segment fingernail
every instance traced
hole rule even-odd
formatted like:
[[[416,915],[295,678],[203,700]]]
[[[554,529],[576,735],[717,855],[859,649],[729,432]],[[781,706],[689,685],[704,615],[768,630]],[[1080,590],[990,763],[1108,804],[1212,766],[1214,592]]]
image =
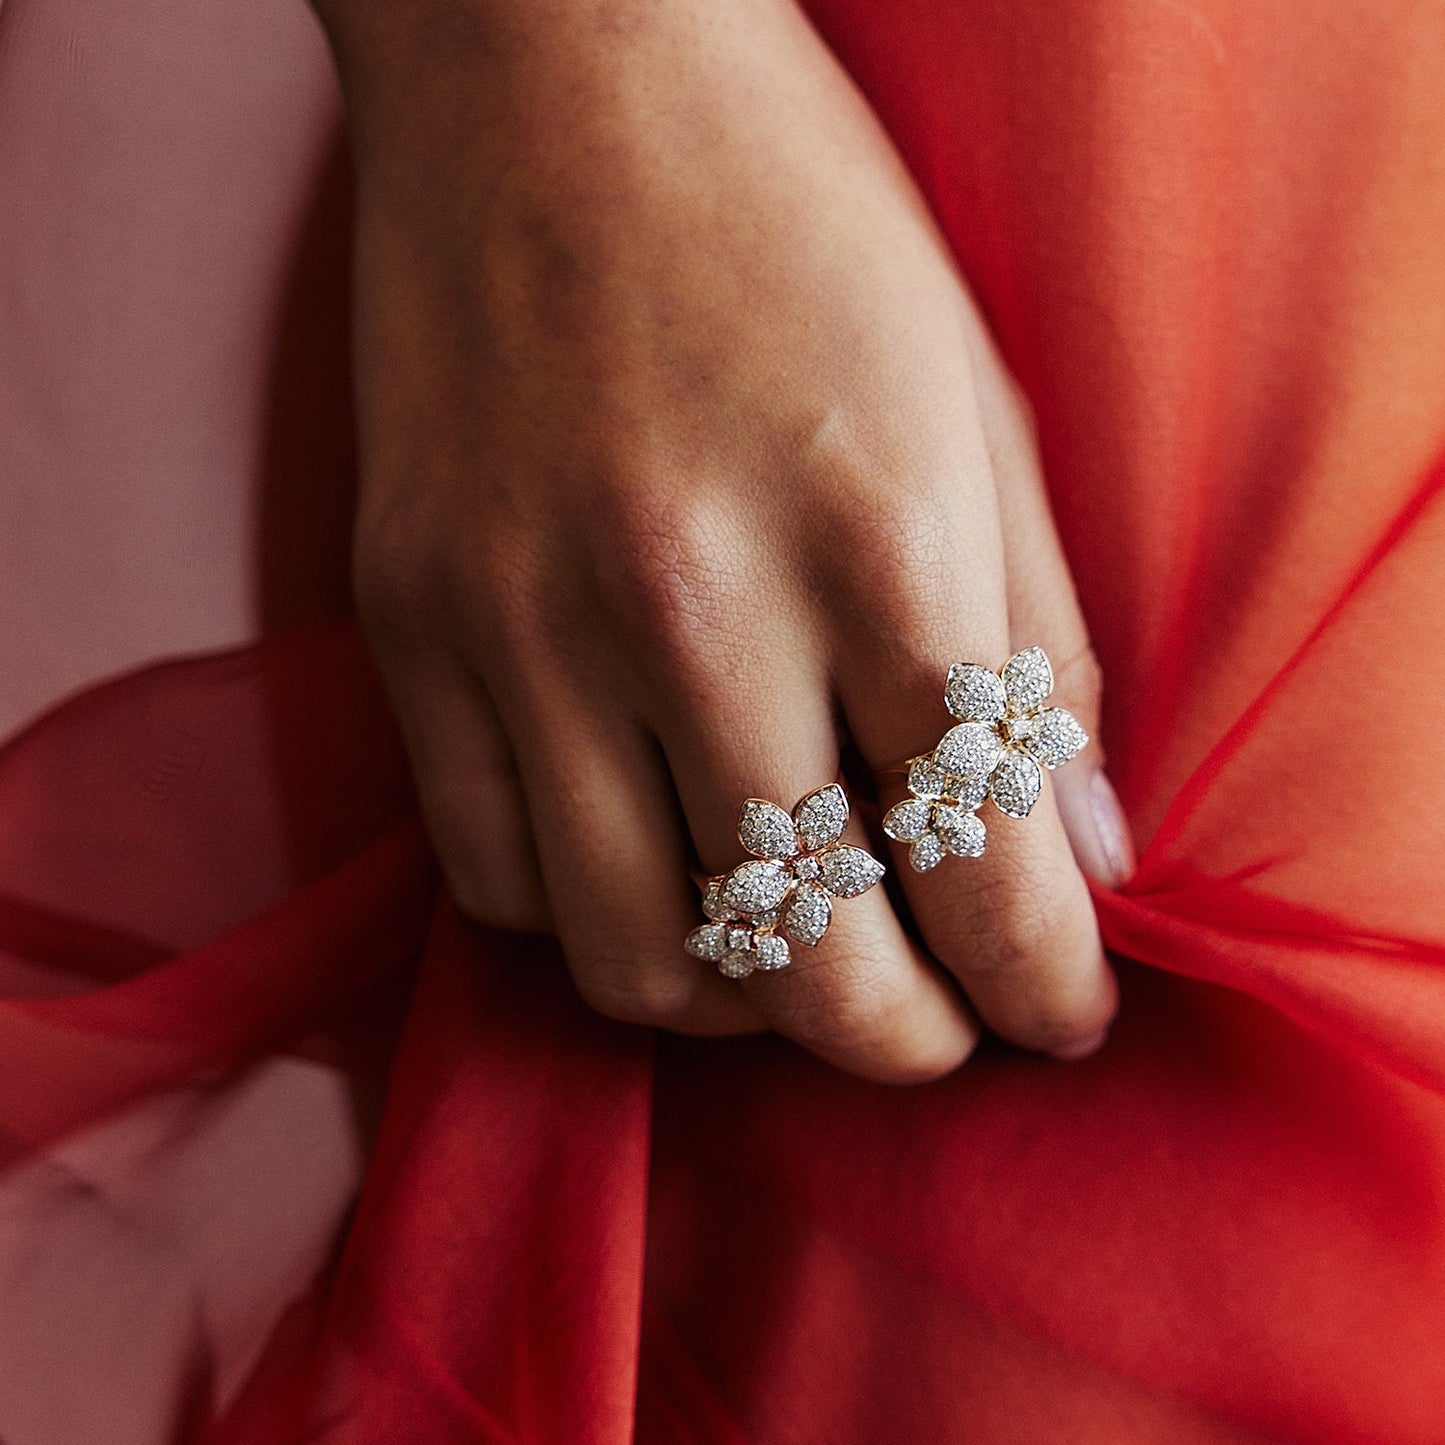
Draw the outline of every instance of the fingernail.
[[[1089,806],[1101,852],[1107,863],[1109,876],[1099,880],[1116,888],[1133,876],[1136,865],[1135,853],[1128,823],[1115,792],[1103,771],[1096,771],[1091,779],[1089,789]]]
[[[1060,1061],[1069,1062],[1080,1061],[1100,1051],[1108,1036],[1108,1030],[1105,1029],[1083,1040],[1053,1051],[1052,1056]]]

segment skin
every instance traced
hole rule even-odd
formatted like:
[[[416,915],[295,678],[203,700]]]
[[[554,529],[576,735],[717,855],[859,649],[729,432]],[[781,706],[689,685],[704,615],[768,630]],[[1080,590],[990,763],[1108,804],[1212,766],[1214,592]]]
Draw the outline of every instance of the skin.
[[[1095,747],[1058,774],[1027,821],[986,810],[988,853],[917,875],[889,843],[909,921],[881,888],[839,906],[828,939],[785,971],[730,982],[680,949],[700,915],[692,871],[719,872],[739,861],[737,806],[748,795],[791,803],[836,776],[844,737],[877,769],[932,747],[947,725],[941,683],[951,661],[999,663],[1034,642],[1055,660],[1057,701],[1096,731],[1100,681],[1045,499],[1030,418],[932,221],[883,130],[840,68],[788,0],[317,0],[341,66],[358,162],[356,341],[363,478],[355,557],[359,607],[409,745],[431,833],[461,907],[488,924],[555,930],[582,997],[613,1018],[701,1035],[775,1029],[848,1071],[894,1083],[933,1079],[964,1062],[985,1026],[1023,1047],[1076,1058],[1098,1046],[1116,1001],[1080,865],[1112,884],[1130,863]]]

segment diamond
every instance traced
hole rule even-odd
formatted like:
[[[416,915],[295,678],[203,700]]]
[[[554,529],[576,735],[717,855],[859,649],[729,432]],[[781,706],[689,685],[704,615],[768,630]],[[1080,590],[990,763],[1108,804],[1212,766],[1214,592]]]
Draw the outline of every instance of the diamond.
[[[784,920],[784,928],[793,939],[807,946],[815,946],[827,932],[831,919],[831,904],[825,891],[815,883],[803,883],[798,887]]]
[[[788,868],[781,863],[769,860],[752,860],[738,865],[726,878],[721,889],[721,902],[737,913],[756,914],[778,906],[786,894],[791,880]]]
[[[958,805],[944,803],[934,807],[931,821],[933,828],[941,833],[953,828],[961,826],[963,819],[969,816],[969,811]]]
[[[685,949],[692,957],[714,962],[719,961],[730,949],[728,938],[729,931],[724,924],[714,923],[694,929],[688,936],[685,943]]]
[[[754,941],[754,966],[759,969],[771,971],[786,967],[792,960],[786,940],[773,934],[760,934]]]
[[[1005,707],[1005,691],[1000,677],[990,669],[974,664],[958,663],[950,667],[945,688],[945,703],[950,713],[962,721],[992,724],[1004,715]]]
[[[940,817],[937,825],[939,838],[949,853],[961,857],[979,857],[984,853],[986,842],[986,829],[981,819],[971,812],[959,810],[948,818]]]
[[[740,950],[728,954],[718,962],[718,969],[725,977],[736,979],[745,977],[752,972],[757,965],[757,956],[750,950]]]
[[[964,778],[975,778],[988,775],[998,761],[1001,748],[1000,742],[993,728],[979,723],[961,723],[948,731],[938,745],[934,755],[937,765],[946,772]]]
[[[729,921],[734,915],[734,910],[730,909],[722,900],[722,888],[725,878],[720,876],[709,880],[705,888],[702,904],[702,908],[706,916],[715,921]]]
[[[916,758],[910,763],[907,786],[909,790],[916,798],[933,799],[943,796],[947,783],[947,777],[935,764],[931,755]]]
[[[743,803],[738,830],[739,839],[748,852],[762,859],[782,859],[792,856],[797,850],[797,839],[792,819],[786,811],[777,805],[762,799],[750,798]]]
[[[1028,815],[1038,798],[1042,787],[1042,771],[1034,760],[1022,751],[1010,750],[1005,752],[990,780],[990,793],[1000,811],[1011,817],[1024,818]]]
[[[813,851],[835,843],[841,835],[849,815],[847,798],[841,786],[835,783],[808,794],[796,805],[793,816],[798,837],[806,851]]]
[[[1089,740],[1087,732],[1067,710],[1060,708],[1049,708],[1036,715],[1037,727],[1035,734],[1025,745],[1031,756],[1044,767],[1052,770],[1069,761],[1085,747]]]
[[[972,811],[982,804],[988,794],[988,778],[986,774],[970,778],[948,777],[942,801],[955,805],[966,811]]]
[[[1035,711],[1052,692],[1053,678],[1051,667],[1043,649],[1036,646],[1017,653],[1006,662],[1000,672],[1010,712],[1024,714]]]
[[[892,808],[884,818],[882,826],[885,834],[896,841],[908,843],[914,842],[928,830],[930,824],[931,804],[927,799],[911,798],[903,801]]]
[[[1002,723],[1003,733],[1008,742],[1015,744],[1026,743],[1034,738],[1039,732],[1041,725],[1040,715],[1036,713],[1018,717],[1010,717]]]
[[[944,844],[936,833],[930,832],[915,841],[910,850],[910,863],[914,870],[920,872],[930,871],[940,863],[947,854]]]
[[[835,782],[804,796],[790,814],[765,799],[747,799],[740,813],[739,837],[753,857],[703,884],[703,908],[711,922],[690,932],[683,945],[691,955],[712,960],[728,978],[743,978],[756,969],[784,969],[792,960],[788,939],[811,947],[822,939],[831,925],[832,897],[851,898],[874,886],[883,875],[884,867],[864,849],[838,842],[849,818],[849,806],[842,788]]]
[[[866,891],[877,883],[885,871],[882,865],[863,849],[849,845],[842,845],[830,849],[821,856],[821,882],[830,894],[838,898],[851,898]]]

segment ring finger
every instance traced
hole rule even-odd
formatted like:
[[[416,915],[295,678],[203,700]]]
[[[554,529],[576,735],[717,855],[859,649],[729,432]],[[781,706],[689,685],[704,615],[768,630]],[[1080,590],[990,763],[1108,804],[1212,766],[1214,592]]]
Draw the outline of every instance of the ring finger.
[[[742,990],[775,1029],[841,1068],[885,1082],[914,1082],[948,1073],[966,1058],[976,1041],[978,1028],[952,980],[908,937],[881,887],[849,897],[850,883],[835,884],[840,897],[819,901],[829,918],[826,936],[815,948],[792,941],[788,967],[755,971],[742,980]],[[788,821],[782,810],[836,778],[839,750],[824,677],[770,667],[762,661],[740,673],[748,681],[696,703],[659,730],[700,860],[706,872],[717,875],[744,861],[738,838],[740,806],[748,797],[769,801],[779,808],[768,814],[782,839],[773,852],[794,849],[826,862],[835,835],[831,830],[813,837]],[[759,648],[759,657],[793,658],[809,655],[799,646]],[[859,847],[866,841],[855,819],[837,841],[844,847]],[[784,867],[812,867],[785,860]]]

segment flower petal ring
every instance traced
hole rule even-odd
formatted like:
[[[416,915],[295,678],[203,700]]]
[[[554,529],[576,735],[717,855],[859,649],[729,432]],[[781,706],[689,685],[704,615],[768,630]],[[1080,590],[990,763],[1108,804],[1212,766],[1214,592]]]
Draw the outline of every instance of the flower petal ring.
[[[740,979],[757,970],[784,969],[791,961],[790,941],[812,948],[822,940],[831,924],[833,900],[852,898],[875,886],[886,870],[867,850],[840,841],[849,816],[849,800],[836,782],[805,795],[790,813],[770,801],[750,797],[741,807],[738,838],[751,857],[726,873],[706,880],[702,908],[710,921],[690,933],[684,945],[690,955],[716,964],[721,974]]]
[[[1011,656],[997,672],[975,663],[957,663],[949,668],[944,691],[945,706],[957,721],[930,753],[912,759],[908,765],[908,797],[885,815],[883,831],[896,841],[910,845],[910,863],[917,872],[928,872],[949,855],[979,857],[986,845],[986,830],[976,811],[987,798],[1007,817],[1027,818],[1042,791],[1043,773],[1067,763],[1089,743],[1088,734],[1067,709],[1043,706],[1053,691],[1054,679],[1050,663],[1042,648],[1032,647]]]

